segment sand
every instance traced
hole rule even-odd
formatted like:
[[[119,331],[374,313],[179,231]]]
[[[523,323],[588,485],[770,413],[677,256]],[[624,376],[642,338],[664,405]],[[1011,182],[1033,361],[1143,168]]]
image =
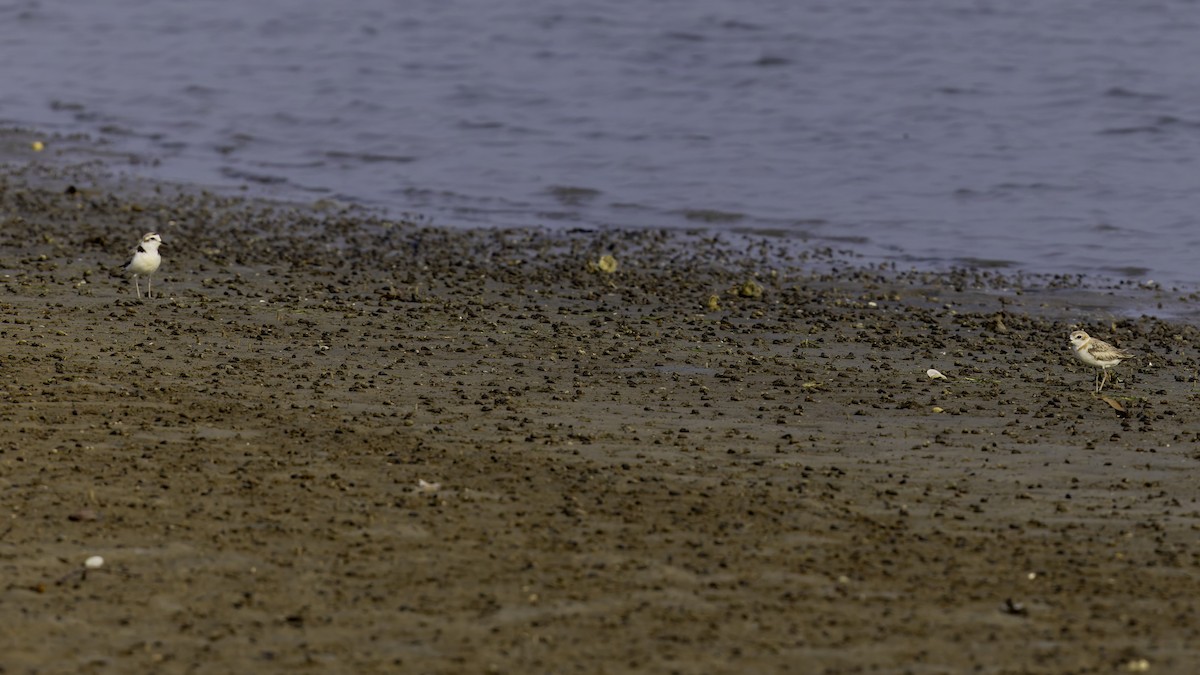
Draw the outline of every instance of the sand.
[[[1168,289],[972,270],[901,270],[811,242],[664,231],[475,230],[397,221],[333,203],[296,206],[167,186],[130,185],[82,167],[38,161],[0,174],[0,332],[5,342],[0,420],[0,572],[0,672],[825,673],[1184,673],[1200,664],[1197,364],[1194,296]],[[1097,397],[1091,369],[1070,359],[1066,334],[1075,325],[1140,355]],[[140,303],[119,268],[142,232],[154,230],[166,240],[153,298]],[[9,154],[26,139],[11,132]]]

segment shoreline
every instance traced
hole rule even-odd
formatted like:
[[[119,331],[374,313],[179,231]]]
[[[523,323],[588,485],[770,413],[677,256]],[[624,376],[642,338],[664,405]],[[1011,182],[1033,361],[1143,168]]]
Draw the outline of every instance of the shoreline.
[[[1163,289],[1054,288],[983,271],[904,272],[859,265],[835,251],[734,250],[705,235],[658,231],[477,230],[415,226],[332,203],[317,209],[154,186],[120,187],[81,168],[51,168],[35,181],[10,168],[2,192],[0,331],[7,337],[0,482],[9,507],[0,542],[4,572],[0,668],[18,673],[42,669],[293,672],[304,667],[351,672],[700,672],[893,670],[1015,672],[1185,671],[1195,662],[1200,513],[1193,498],[1198,356],[1195,323],[1125,315],[1130,299],[1186,309],[1195,302]],[[1092,371],[1070,359],[1066,333],[1073,324],[1145,357],[1118,367],[1109,403],[1091,394]],[[137,238],[152,229],[165,239],[154,301],[138,303],[129,280],[113,273]],[[85,558],[103,555],[104,567],[80,573]]]
[[[1143,315],[1200,324],[1200,282],[1191,284],[1071,273],[1065,274],[1030,271],[1011,261],[960,260],[950,263],[914,258],[909,254],[866,253],[861,243],[808,234],[792,235],[777,229],[714,229],[696,223],[666,230],[651,228],[579,228],[568,225],[537,224],[491,228],[465,223],[437,222],[418,213],[391,213],[387,209],[356,205],[333,198],[317,197],[307,201],[283,196],[269,184],[244,183],[239,186],[188,185],[164,182],[145,177],[142,169],[156,160],[114,148],[83,135],[59,135],[22,127],[0,126],[0,168],[32,187],[66,186],[72,180],[95,185],[98,189],[131,196],[175,194],[212,196],[220,201],[246,201],[277,208],[355,214],[368,222],[398,223],[456,231],[543,231],[551,234],[664,232],[684,240],[691,238],[721,242],[726,248],[775,249],[780,260],[813,254],[828,260],[830,266],[886,271],[904,277],[933,275],[944,278],[979,275],[996,278],[988,286],[1006,285],[1016,289],[1036,291],[1077,289],[1095,292],[1083,309],[1111,312],[1128,319]],[[45,150],[34,152],[29,149],[34,142],[42,142]]]

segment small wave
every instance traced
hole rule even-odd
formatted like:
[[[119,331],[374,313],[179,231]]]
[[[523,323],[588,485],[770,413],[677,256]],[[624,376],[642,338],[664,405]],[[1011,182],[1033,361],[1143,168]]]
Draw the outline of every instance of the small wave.
[[[603,193],[599,190],[583,187],[554,185],[547,188],[545,191],[563,205],[574,206],[578,206],[593,200]]]
[[[331,159],[342,160],[355,160],[367,163],[410,163],[418,160],[414,156],[364,152],[359,153],[340,151],[330,151],[325,153],[325,156]]]
[[[222,167],[220,170],[221,175],[236,180],[244,181],[264,185],[276,185],[288,183],[288,179],[285,177],[267,174],[263,174],[255,173],[231,167]]]

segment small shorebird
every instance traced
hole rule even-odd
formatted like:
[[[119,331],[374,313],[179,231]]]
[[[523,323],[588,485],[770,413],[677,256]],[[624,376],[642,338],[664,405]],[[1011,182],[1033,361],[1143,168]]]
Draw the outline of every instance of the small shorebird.
[[[1082,330],[1071,333],[1070,338],[1071,347],[1074,354],[1082,363],[1101,369],[1097,376],[1095,393],[1099,393],[1108,379],[1109,374],[1108,370],[1125,360],[1135,358],[1135,354],[1117,348],[1101,340],[1091,337]]]
[[[151,232],[144,235],[134,252],[131,260],[124,268],[128,273],[132,274],[138,298],[142,298],[137,278],[139,275],[147,278],[147,297],[151,297],[151,276],[159,267],[161,263],[161,257],[158,251],[159,247],[162,243],[161,237],[156,233]]]

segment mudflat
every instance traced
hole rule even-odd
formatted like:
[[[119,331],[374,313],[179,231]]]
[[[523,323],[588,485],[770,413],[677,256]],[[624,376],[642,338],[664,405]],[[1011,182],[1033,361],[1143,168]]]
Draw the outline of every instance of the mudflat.
[[[171,188],[124,188],[73,171],[11,171],[0,179],[0,333],[4,341],[0,439],[0,672],[825,673],[1190,673],[1200,664],[1197,331],[1190,320],[1138,316],[1137,307],[1190,307],[1197,299],[1155,287],[1086,288],[1069,279],[1030,279],[983,271],[897,271],[816,246],[799,250],[775,239],[657,231],[466,230],[388,220],[330,203],[299,207]],[[1072,359],[1066,337],[1074,325],[1141,356],[1117,367],[1115,381],[1095,396],[1092,370]],[[138,302],[130,279],[114,272],[147,230],[165,239],[153,298]]]

